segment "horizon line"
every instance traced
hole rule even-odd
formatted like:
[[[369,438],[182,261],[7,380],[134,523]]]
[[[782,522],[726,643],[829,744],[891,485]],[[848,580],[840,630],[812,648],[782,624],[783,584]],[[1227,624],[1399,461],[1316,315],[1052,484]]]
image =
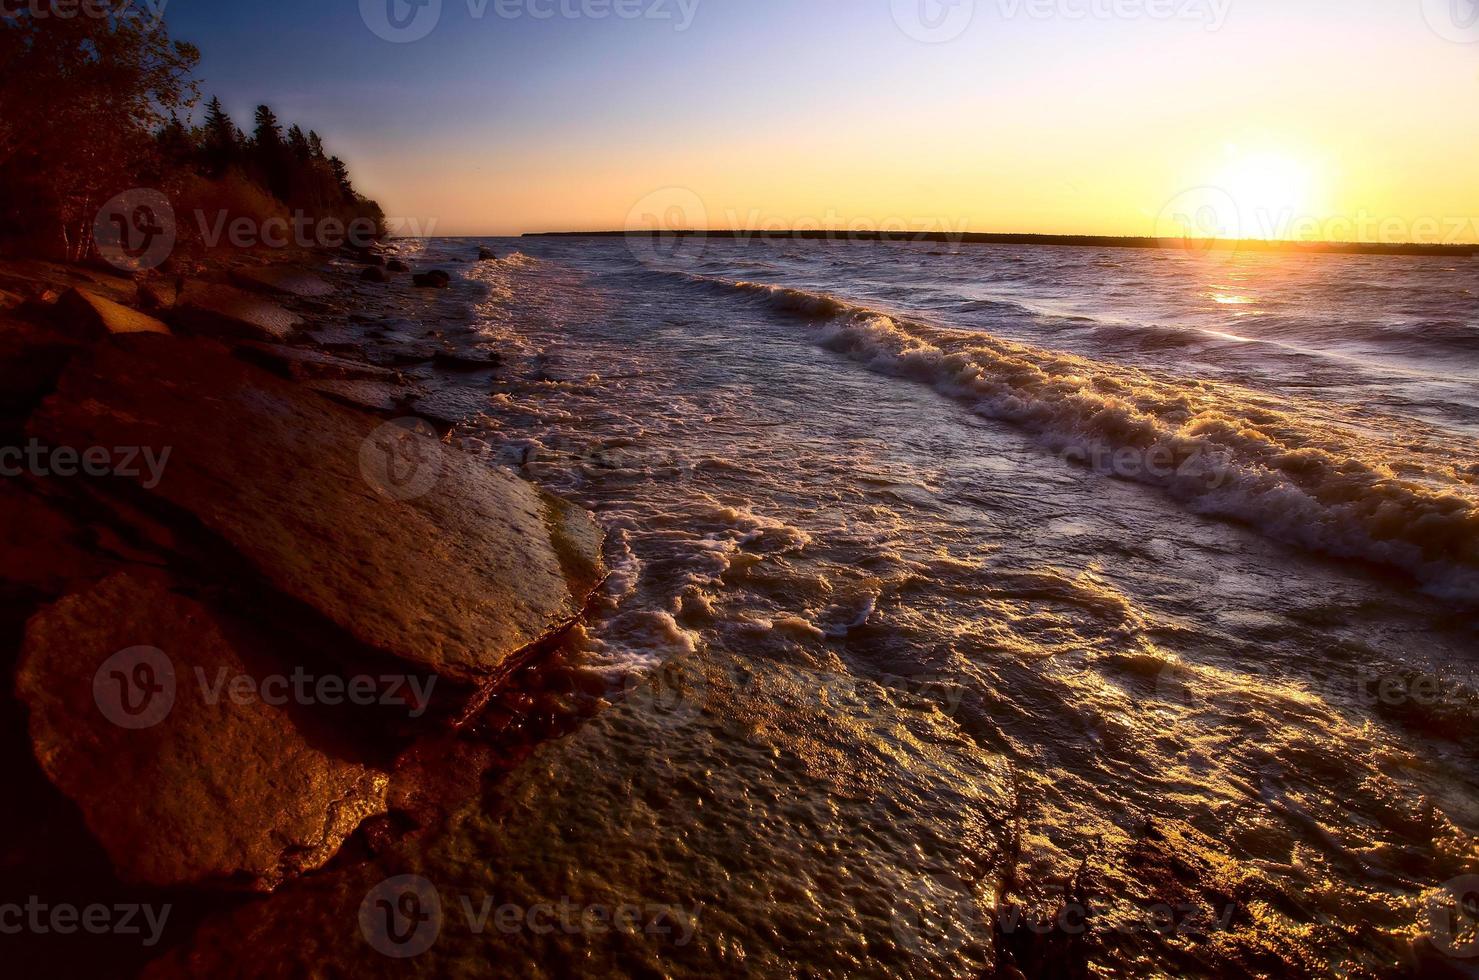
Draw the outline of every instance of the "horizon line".
[[[1208,238],[1020,233],[871,231],[791,229],[750,231],[689,229],[685,230],[543,231],[520,233],[519,238],[561,237],[618,238],[712,238],[722,240],[758,239],[996,245],[1044,245],[1078,247],[1107,247],[1193,251],[1248,251],[1326,254],[1385,255],[1441,257],[1474,257],[1479,254],[1479,242],[1458,244],[1397,243],[1241,238]],[[445,236],[469,238],[503,236]]]

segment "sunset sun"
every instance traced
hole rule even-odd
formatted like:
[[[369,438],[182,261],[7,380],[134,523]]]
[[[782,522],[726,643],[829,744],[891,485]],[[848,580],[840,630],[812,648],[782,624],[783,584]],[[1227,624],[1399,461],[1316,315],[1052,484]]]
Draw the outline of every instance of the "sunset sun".
[[[1292,155],[1276,152],[1236,153],[1212,183],[1225,193],[1237,212],[1240,236],[1254,238],[1284,238],[1297,221],[1309,218],[1315,195],[1315,177],[1313,168],[1306,162]]]

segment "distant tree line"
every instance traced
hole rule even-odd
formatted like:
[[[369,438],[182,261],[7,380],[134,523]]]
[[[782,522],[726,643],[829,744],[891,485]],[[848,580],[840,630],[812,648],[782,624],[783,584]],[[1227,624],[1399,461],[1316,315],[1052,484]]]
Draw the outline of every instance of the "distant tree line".
[[[293,125],[285,131],[270,107],[258,107],[250,136],[235,125],[216,98],[211,99],[198,126],[185,123],[198,103],[198,87],[192,76],[200,55],[195,45],[170,40],[162,25],[143,15],[141,0],[127,0],[108,17],[35,17],[24,5],[0,18],[0,176],[0,241],[50,257],[80,262],[91,256],[93,223],[100,208],[115,195],[137,187],[162,190],[176,207],[180,234],[188,247],[199,228],[186,215],[197,212],[256,221],[301,214],[315,221],[330,218],[347,223],[367,217],[383,232],[380,207],[356,193],[344,162],[328,154],[318,133]]]

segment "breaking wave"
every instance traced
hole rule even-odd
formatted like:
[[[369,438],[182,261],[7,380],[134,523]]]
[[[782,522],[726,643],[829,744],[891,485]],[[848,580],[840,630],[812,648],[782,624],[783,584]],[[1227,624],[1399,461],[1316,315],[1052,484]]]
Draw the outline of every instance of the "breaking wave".
[[[820,344],[882,373],[927,383],[982,415],[1020,425],[1067,458],[1137,482],[1158,486],[1198,513],[1240,520],[1275,538],[1327,554],[1388,565],[1414,575],[1430,592],[1450,598],[1479,600],[1479,460],[1408,420],[1384,419],[1375,427],[1340,406],[1265,395],[1235,385],[1181,378],[1006,341],[984,333],[943,329],[905,316],[869,308],[826,293],[683,273],[672,273],[702,288],[723,292],[814,323]]]

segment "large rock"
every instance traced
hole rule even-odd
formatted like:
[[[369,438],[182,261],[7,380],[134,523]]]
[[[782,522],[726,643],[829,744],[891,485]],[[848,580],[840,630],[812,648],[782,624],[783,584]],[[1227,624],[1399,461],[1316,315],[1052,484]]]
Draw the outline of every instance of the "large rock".
[[[303,321],[276,304],[259,296],[229,286],[192,281],[181,291],[171,314],[171,321],[186,332],[206,335],[282,341],[289,339]]]
[[[210,343],[121,338],[78,355],[31,423],[32,434],[61,444],[170,447],[171,454],[153,495],[189,513],[214,536],[232,545],[271,586],[313,608],[363,643],[460,682],[498,682],[523,662],[538,642],[573,623],[601,576],[600,533],[589,514],[429,438],[344,408],[232,358]]]
[[[51,390],[66,363],[79,348],[78,344],[50,329],[20,320],[0,316],[0,428],[9,428],[12,423],[18,425],[19,419],[30,412],[35,403]]]
[[[151,316],[83,289],[74,288],[61,295],[56,311],[58,326],[69,335],[91,341],[111,335],[133,333],[149,333],[169,335],[171,331],[163,322]]]
[[[232,270],[230,275],[233,282],[247,289],[265,293],[303,298],[321,298],[334,294],[334,287],[319,277],[296,266],[288,265],[245,267]]]
[[[238,647],[212,613],[197,602],[171,591],[162,572],[119,572],[86,592],[59,600],[29,622],[16,680],[16,695],[29,708],[31,737],[38,762],[55,785],[76,802],[87,824],[125,880],[159,887],[212,882],[269,891],[288,877],[324,865],[364,818],[383,811],[388,778],[381,770],[343,758],[343,748],[326,749],[326,733],[257,697],[209,696],[217,678],[286,676],[291,668]]]

